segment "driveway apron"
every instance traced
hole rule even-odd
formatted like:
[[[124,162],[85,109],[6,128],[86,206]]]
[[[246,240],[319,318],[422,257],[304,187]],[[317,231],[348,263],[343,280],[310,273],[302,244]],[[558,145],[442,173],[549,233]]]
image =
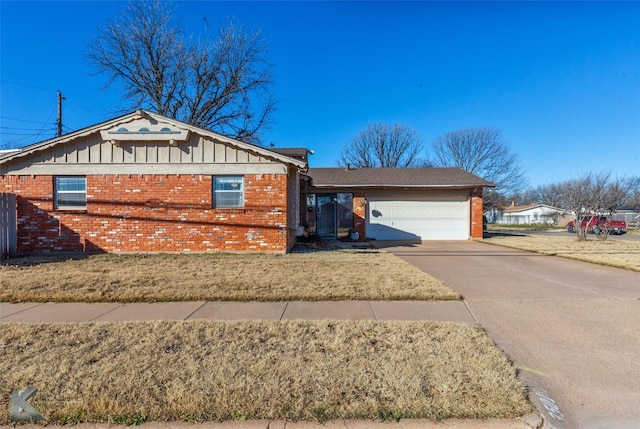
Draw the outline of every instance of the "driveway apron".
[[[461,294],[471,313],[503,351],[512,359],[521,379],[529,388],[531,400],[541,413],[548,428],[640,428],[640,273],[504,248],[475,242],[424,242],[420,244],[380,243],[376,244],[441,280]]]

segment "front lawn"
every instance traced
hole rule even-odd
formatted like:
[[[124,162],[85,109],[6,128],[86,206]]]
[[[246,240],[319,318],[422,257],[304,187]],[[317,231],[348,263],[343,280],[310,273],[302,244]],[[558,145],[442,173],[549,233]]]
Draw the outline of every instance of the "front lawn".
[[[593,263],[621,268],[640,272],[640,241],[627,241],[610,239],[605,241],[598,240],[590,235],[586,241],[580,241],[573,235],[560,233],[556,236],[529,234],[524,232],[515,234],[502,234],[487,238],[481,242],[549,255],[558,256]]]
[[[310,253],[278,255],[252,254],[162,254],[118,255],[112,254],[90,255],[43,256],[11,259],[0,265],[0,301],[23,302],[143,302],[211,300],[258,301],[321,300],[457,300],[460,296],[441,282],[389,253],[372,250],[342,250]]]
[[[189,421],[249,419],[324,420],[342,418],[374,419],[425,418],[433,419],[464,418],[514,417],[533,412],[525,389],[518,379],[514,368],[481,328],[449,323],[419,322],[353,322],[347,321],[233,322],[179,321],[70,324],[3,324],[0,333],[0,424],[8,424],[11,392],[33,386],[40,390],[30,402],[52,423],[106,422],[131,424],[154,420]]]

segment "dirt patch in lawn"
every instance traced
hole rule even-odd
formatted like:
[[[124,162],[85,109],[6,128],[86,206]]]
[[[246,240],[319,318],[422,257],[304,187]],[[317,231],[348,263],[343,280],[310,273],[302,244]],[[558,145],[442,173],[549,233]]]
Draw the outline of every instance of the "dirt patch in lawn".
[[[582,242],[572,236],[528,235],[510,235],[504,234],[484,239],[482,242],[550,255],[558,256],[636,271],[640,271],[640,242],[636,241],[608,240],[603,241],[592,238]]]
[[[150,420],[179,420],[184,421],[250,419],[326,420],[336,418],[393,419],[404,417],[439,419],[452,418],[514,417],[531,412],[532,408],[511,364],[480,328],[448,323],[420,322],[355,322],[321,321],[261,322],[163,321],[149,322],[67,324],[4,324],[0,333],[0,388],[0,423],[7,423],[11,391],[33,386],[40,390],[30,402],[53,423],[72,423],[86,421],[134,423]]]
[[[65,257],[58,256],[11,259],[0,267],[0,301],[103,302],[141,302],[209,300],[262,301],[315,300],[456,300],[459,295],[436,279],[389,253],[379,251],[345,250],[300,254],[275,255],[253,254],[167,254],[119,255],[109,254],[86,256]]]

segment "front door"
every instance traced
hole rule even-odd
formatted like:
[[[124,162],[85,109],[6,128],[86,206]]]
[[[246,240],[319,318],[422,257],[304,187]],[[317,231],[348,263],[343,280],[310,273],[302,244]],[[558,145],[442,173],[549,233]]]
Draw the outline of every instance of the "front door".
[[[317,226],[317,235],[324,238],[336,238],[336,194],[317,194],[316,206],[317,214],[316,224]]]

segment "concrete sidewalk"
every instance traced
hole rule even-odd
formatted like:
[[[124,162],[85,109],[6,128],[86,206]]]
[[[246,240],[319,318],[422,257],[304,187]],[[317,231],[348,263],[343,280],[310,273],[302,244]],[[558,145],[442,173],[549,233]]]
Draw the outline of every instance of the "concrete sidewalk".
[[[272,320],[276,321],[289,320],[394,320],[415,321],[422,320],[445,321],[467,324],[475,324],[476,322],[464,303],[460,301],[347,301],[312,302],[293,301],[287,302],[231,302],[196,301],[190,302],[134,303],[12,303],[0,302],[0,323],[20,322],[25,323],[59,323],[146,320]]]

